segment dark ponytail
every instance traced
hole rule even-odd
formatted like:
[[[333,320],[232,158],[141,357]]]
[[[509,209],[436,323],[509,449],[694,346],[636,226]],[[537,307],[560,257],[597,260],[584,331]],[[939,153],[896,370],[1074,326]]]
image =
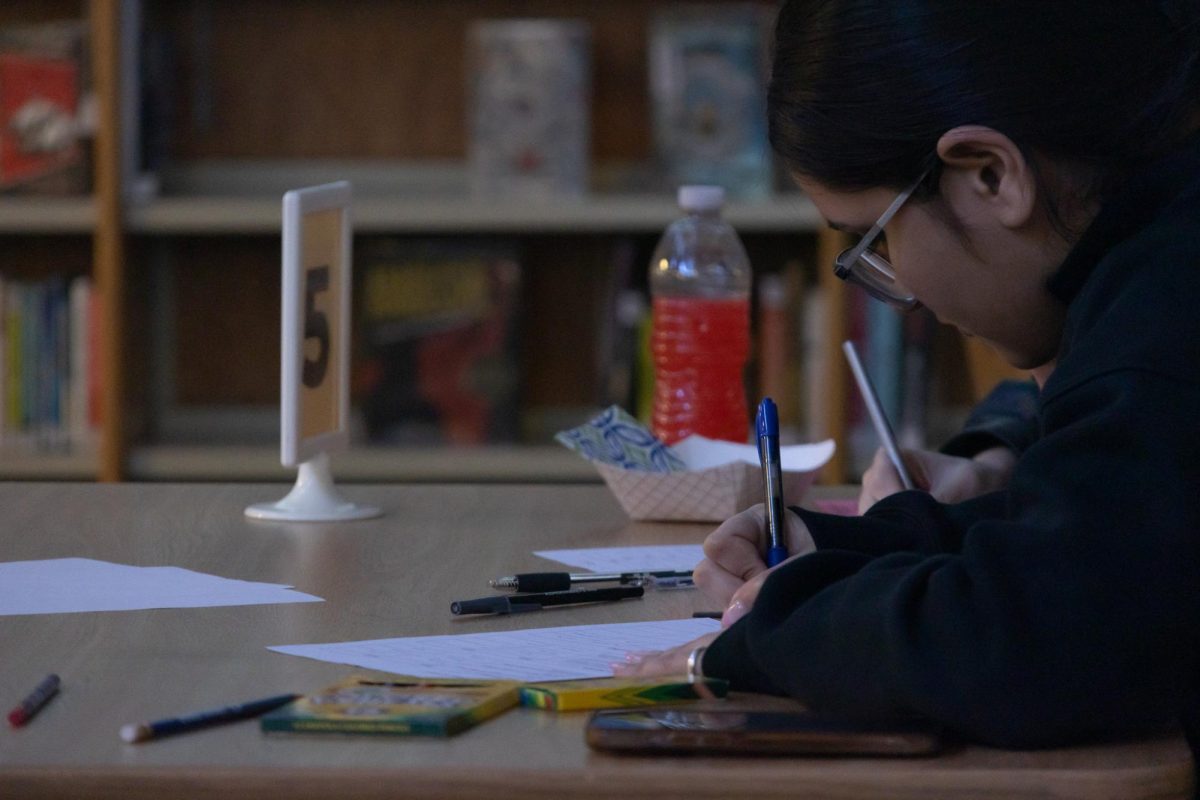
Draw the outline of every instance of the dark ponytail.
[[[1200,0],[787,0],[779,13],[768,111],[771,142],[789,169],[834,189],[849,191],[884,186],[898,189],[916,178],[943,133],[959,125],[982,124],[1006,134],[1026,153],[1085,168],[1100,192],[1119,182],[1126,172],[1171,150],[1197,128],[1200,93]]]

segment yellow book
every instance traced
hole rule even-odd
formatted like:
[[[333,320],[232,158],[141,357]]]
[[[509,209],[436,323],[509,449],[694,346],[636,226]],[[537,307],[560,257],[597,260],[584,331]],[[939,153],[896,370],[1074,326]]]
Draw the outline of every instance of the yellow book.
[[[521,706],[556,711],[570,711],[606,708],[622,708],[671,703],[701,699],[694,685],[684,680],[654,680],[640,679],[596,679],[529,684],[522,686],[520,690]],[[728,691],[728,681],[706,678],[704,682],[713,697],[724,697]]]

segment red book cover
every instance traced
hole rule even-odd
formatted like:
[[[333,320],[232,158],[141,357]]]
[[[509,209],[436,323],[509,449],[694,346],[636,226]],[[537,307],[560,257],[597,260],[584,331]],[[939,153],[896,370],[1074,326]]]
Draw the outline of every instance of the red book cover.
[[[77,64],[70,59],[46,57],[17,53],[0,53],[0,188],[15,186],[52,174],[80,161],[81,151],[76,134],[75,115],[79,97],[79,77]]]

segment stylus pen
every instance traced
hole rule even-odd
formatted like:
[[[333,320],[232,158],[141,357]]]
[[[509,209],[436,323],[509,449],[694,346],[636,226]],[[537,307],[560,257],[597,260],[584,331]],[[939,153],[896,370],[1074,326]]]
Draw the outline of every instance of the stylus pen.
[[[451,602],[451,613],[457,615],[480,614],[506,614],[540,610],[545,607],[561,605],[616,601],[629,598],[642,597],[645,589],[640,586],[620,586],[597,589],[495,596]]]
[[[766,552],[767,567],[774,567],[788,557],[783,530],[785,524],[781,461],[779,446],[779,428],[777,407],[770,397],[763,399],[759,405],[756,420],[759,455],[764,485],[768,540]]]
[[[878,436],[905,489],[915,489],[912,479],[905,466],[896,443],[892,429],[884,413],[873,385],[862,364],[853,342],[848,340],[843,342],[843,349]]]
[[[126,743],[134,743],[162,737],[223,723],[247,719],[259,716],[299,698],[299,694],[285,694],[179,717],[138,724],[127,724],[120,729],[120,736]]]
[[[509,589],[521,592],[541,592],[566,590],[577,584],[613,582],[625,585],[639,585],[652,584],[659,588],[681,588],[694,586],[692,571],[653,571],[614,573],[581,573],[551,572],[521,573],[489,580],[491,588]]]

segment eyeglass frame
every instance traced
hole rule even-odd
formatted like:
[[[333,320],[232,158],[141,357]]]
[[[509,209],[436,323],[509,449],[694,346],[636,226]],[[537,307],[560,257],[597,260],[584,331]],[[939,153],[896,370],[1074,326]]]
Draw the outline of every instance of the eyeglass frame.
[[[882,277],[888,284],[902,286],[896,279],[894,269],[888,259],[873,250],[872,245],[895,215],[929,177],[936,166],[936,162],[924,169],[917,179],[897,196],[857,244],[840,252],[834,260],[834,272],[839,279],[852,283],[866,291],[873,297],[904,312],[915,310],[922,304],[909,292],[902,294],[889,291],[881,281],[873,282],[872,278],[858,274],[853,267],[861,262]]]

